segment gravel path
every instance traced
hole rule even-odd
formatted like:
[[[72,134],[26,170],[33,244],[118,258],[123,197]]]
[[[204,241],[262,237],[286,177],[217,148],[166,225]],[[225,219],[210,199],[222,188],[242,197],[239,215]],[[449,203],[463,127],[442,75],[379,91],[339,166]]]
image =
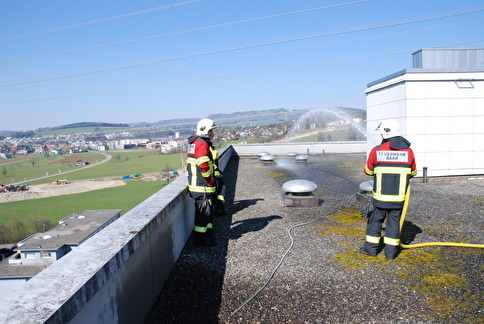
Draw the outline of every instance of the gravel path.
[[[387,261],[382,253],[375,258],[359,254],[358,249],[363,243],[366,223],[359,213],[360,206],[354,198],[360,183],[371,179],[362,173],[364,155],[328,155],[312,157],[309,166],[296,166],[288,160],[278,159],[275,165],[263,165],[256,159],[232,159],[225,173],[228,188],[229,216],[219,217],[214,222],[217,240],[216,247],[196,247],[190,240],[182,253],[146,323],[435,323],[484,323],[484,250],[475,248],[431,247],[406,249],[393,261]],[[402,238],[406,244],[439,241],[461,242],[484,244],[484,180],[461,178],[429,179],[429,183],[422,183],[422,179],[412,179],[412,193]],[[321,202],[319,207],[283,207],[280,188],[284,182],[295,179],[306,179],[318,184],[317,193]]]
[[[106,179],[99,180],[87,180],[71,181],[70,183],[57,185],[48,183],[48,184],[35,185],[29,186],[29,190],[12,192],[6,192],[0,193],[0,203],[5,202],[19,201],[22,200],[43,198],[63,195],[67,195],[85,192],[95,190],[126,185],[126,182],[122,180]]]

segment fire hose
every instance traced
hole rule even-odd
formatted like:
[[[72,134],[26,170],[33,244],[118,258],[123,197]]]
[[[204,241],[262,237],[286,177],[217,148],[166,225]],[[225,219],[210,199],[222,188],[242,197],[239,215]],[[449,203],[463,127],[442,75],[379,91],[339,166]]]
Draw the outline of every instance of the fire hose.
[[[484,244],[474,244],[464,243],[442,242],[434,242],[420,243],[407,245],[400,242],[400,246],[405,249],[422,247],[429,246],[444,246],[461,247],[480,248],[484,248]],[[407,210],[410,196],[410,185],[407,190],[400,220],[400,231],[402,230]]]
[[[313,223],[324,217],[328,216],[337,212],[339,208],[315,219],[314,220],[298,224],[295,225],[288,229],[288,234],[291,240],[290,247],[286,251],[277,265],[273,270],[266,282],[262,286],[260,289],[235,310],[230,314],[230,317],[234,316],[236,313],[244,307],[260,293],[268,284],[272,279],[276,272],[282,264],[287,255],[291,250],[294,244],[294,240],[290,232],[295,228]],[[400,246],[405,249],[422,247],[429,246],[444,246],[463,247],[480,248],[484,248],[483,244],[454,243],[450,242],[432,242],[422,243],[407,245],[400,242]],[[408,206],[410,195],[410,185],[407,190],[400,220],[400,231],[402,230]],[[354,194],[346,203],[344,206],[347,206],[351,200],[357,194]]]

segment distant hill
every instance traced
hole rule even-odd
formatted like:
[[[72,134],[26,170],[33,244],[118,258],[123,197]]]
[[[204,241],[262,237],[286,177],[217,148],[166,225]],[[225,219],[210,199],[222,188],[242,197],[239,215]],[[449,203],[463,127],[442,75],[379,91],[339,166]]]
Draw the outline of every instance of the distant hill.
[[[129,127],[129,125],[127,124],[103,123],[105,122],[78,122],[80,123],[76,123],[65,125],[54,127],[39,128],[37,131],[44,131],[57,130],[74,128],[91,127]]]
[[[217,124],[222,125],[227,127],[248,124],[256,124],[265,125],[282,123],[286,121],[293,121],[297,119],[310,111],[310,109],[293,110],[281,108],[276,109],[257,111],[243,111],[225,114],[224,113],[212,114],[206,117],[214,120]],[[152,123],[143,122],[129,125],[132,127],[163,126],[188,126],[193,127],[200,120],[197,118],[180,118],[178,119],[174,119],[164,120]],[[365,113],[365,110],[343,107],[338,107],[341,111],[350,116],[357,116]]]
[[[177,118],[179,119],[175,119],[163,120],[151,123],[146,122],[134,123],[130,124],[130,127],[140,127],[159,126],[182,125],[189,125],[187,124],[193,125],[197,123],[199,119],[197,118]]]
[[[264,126],[278,124],[291,121],[295,121],[304,115],[311,112],[313,109],[292,109],[279,108],[275,109],[254,111],[242,111],[224,114],[224,113],[212,114],[206,117],[214,120],[219,125],[226,127],[242,126],[251,124]],[[152,123],[144,122],[125,124],[121,124],[97,122],[83,122],[53,127],[38,128],[35,132],[43,132],[55,130],[65,130],[86,127],[107,127],[111,128],[148,127],[154,126],[172,128],[179,130],[187,129],[188,130],[193,129],[200,118],[179,118],[175,119],[160,120]],[[334,107],[346,115],[351,117],[360,116],[366,114],[365,110],[345,107]],[[17,137],[24,137],[31,131],[22,133],[13,131],[0,131],[0,138],[4,134],[17,135]]]
[[[247,111],[237,112],[226,114],[213,114],[207,117],[214,120],[218,123],[229,126],[241,125],[246,124],[262,124],[260,125],[282,123],[286,121],[289,121],[297,119],[308,111],[307,109],[301,110],[292,110],[281,108],[277,109],[258,111]]]

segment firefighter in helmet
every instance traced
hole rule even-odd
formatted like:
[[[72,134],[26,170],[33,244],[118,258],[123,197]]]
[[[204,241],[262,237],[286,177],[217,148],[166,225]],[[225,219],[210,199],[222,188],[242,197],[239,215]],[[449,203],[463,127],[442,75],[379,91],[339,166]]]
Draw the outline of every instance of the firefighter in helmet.
[[[376,146],[371,150],[364,168],[364,173],[375,178],[372,196],[374,208],[368,219],[366,231],[366,240],[364,246],[360,248],[360,252],[374,257],[380,252],[381,232],[383,223],[386,218],[385,234],[383,238],[385,257],[391,261],[396,257],[400,243],[400,219],[410,178],[417,174],[414,152],[410,148],[411,143],[401,136],[400,125],[396,120],[390,119],[382,121],[376,129],[381,133],[382,141],[380,145]]]
[[[187,173],[189,184],[188,188],[191,196],[195,201],[194,237],[197,244],[207,246],[212,246],[216,244],[213,235],[213,227],[212,223],[215,210],[216,188],[216,183],[214,167],[214,161],[211,150],[212,145],[211,139],[217,126],[213,120],[209,119],[201,119],[197,125],[196,134],[188,137],[187,164]]]

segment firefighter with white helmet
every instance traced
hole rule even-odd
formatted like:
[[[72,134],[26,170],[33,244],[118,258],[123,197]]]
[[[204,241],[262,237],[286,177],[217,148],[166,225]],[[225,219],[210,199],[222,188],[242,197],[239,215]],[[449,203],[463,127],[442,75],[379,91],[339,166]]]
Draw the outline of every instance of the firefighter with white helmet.
[[[215,210],[216,183],[214,167],[214,159],[211,151],[213,134],[217,126],[213,120],[209,119],[202,119],[197,123],[196,135],[193,135],[188,138],[187,163],[187,173],[189,184],[189,191],[191,196],[195,201],[194,237],[197,244],[207,246],[212,246],[216,244],[213,235],[213,227],[212,223]]]
[[[395,137],[401,136],[401,132],[399,123],[396,120],[392,119],[388,119],[381,122],[375,130],[376,130],[380,132],[383,139],[387,139]]]
[[[386,218],[385,234],[383,238],[385,257],[392,261],[397,255],[400,242],[400,219],[410,179],[417,174],[414,152],[410,148],[411,143],[401,136],[400,124],[395,120],[390,119],[381,121],[377,128],[383,138],[381,144],[373,148],[370,153],[364,169],[365,174],[375,177],[372,195],[373,204],[374,208],[368,219],[366,231],[366,238],[364,246],[360,248],[360,252],[375,257],[381,250],[381,232],[383,223]]]
[[[196,135],[203,137],[208,138],[210,130],[214,130],[218,128],[218,127],[213,120],[209,119],[201,119],[197,124]]]

